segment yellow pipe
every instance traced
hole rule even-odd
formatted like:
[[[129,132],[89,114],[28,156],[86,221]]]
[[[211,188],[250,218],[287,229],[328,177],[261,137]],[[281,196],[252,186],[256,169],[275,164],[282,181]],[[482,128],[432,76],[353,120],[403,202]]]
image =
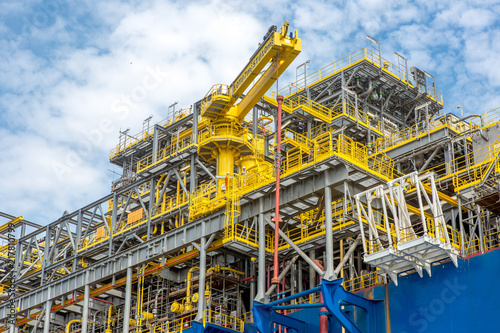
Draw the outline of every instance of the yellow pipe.
[[[265,116],[261,116],[258,123],[262,125],[260,126],[265,126],[271,124],[274,120],[273,118]],[[267,120],[267,122],[263,122],[266,120]]]
[[[117,313],[116,312],[116,308],[114,305],[110,305],[108,309],[107,327],[107,328],[105,331],[105,333],[112,333],[112,329],[111,327],[113,322],[111,318],[113,314]]]
[[[220,269],[223,271],[228,271],[232,272],[236,274],[242,275],[246,274],[244,272],[240,271],[227,267],[221,267]]]
[[[145,235],[140,238],[144,241],[148,240],[147,239],[147,235]],[[155,227],[152,233],[155,234],[156,234],[157,230],[157,225],[155,225]]]
[[[154,315],[152,313],[146,312],[145,311],[142,313],[141,320],[144,321],[149,321],[153,319]]]
[[[76,319],[72,320],[67,323],[65,333],[70,333],[70,326],[74,323],[80,323],[83,321],[80,319]]]
[[[215,265],[215,266],[210,268],[207,270],[207,274],[213,272],[217,273],[221,271],[229,271],[240,275],[244,275],[245,273],[241,271],[236,270],[229,267],[223,267],[219,265]]]
[[[180,199],[180,183],[178,179],[177,181],[177,185],[176,198],[176,202],[179,203]]]
[[[189,310],[192,308],[191,299],[191,294],[192,276],[194,271],[199,269],[199,267],[197,266],[195,266],[189,269],[186,281],[187,281],[187,287],[185,301],[185,310]]]

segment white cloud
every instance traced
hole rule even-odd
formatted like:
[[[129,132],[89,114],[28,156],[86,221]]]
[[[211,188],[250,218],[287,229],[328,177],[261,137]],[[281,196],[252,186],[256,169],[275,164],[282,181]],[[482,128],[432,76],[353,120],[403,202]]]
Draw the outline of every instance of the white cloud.
[[[51,50],[52,57],[48,60],[21,46],[26,41],[20,36],[17,42],[2,42],[9,45],[0,52],[5,61],[0,67],[4,74],[0,79],[0,89],[5,92],[0,102],[5,127],[0,134],[4,143],[0,149],[0,182],[2,186],[0,193],[1,209],[14,214],[23,214],[44,224],[56,218],[65,210],[73,210],[107,193],[110,186],[110,174],[106,170],[109,150],[116,145],[119,128],[133,127],[132,133],[141,129],[142,120],[153,114],[156,122],[167,116],[159,111],[178,99],[181,107],[186,107],[204,96],[212,84],[219,82],[229,83],[243,65],[262,34],[258,21],[245,13],[233,12],[231,7],[222,10],[213,5],[186,5],[158,2],[151,7],[132,12],[128,6],[123,6],[123,18],[106,19],[115,23],[108,34],[94,34],[95,45],[106,46],[105,50],[94,47],[74,48],[67,31],[68,20],[59,16],[52,25],[34,30],[30,37],[47,43],[56,36],[62,36],[57,41],[63,44],[59,49]],[[130,99],[127,114],[114,112],[113,104]],[[110,120],[112,130],[95,134],[101,123]],[[150,77],[152,72],[168,73],[157,82]],[[111,12],[109,7],[99,5],[100,9]]]
[[[453,112],[457,104],[462,104],[465,110],[483,111],[499,102],[497,95],[500,73],[497,59],[499,40],[498,20],[499,6],[493,3],[469,4],[464,1],[444,1],[431,6],[425,1],[371,1],[365,0],[336,3],[329,1],[209,1],[105,1],[87,0],[75,5],[58,0],[35,1],[30,6],[13,0],[0,3],[0,13],[15,14],[24,25],[20,27],[9,26],[7,18],[0,28],[0,131],[0,210],[46,223],[59,217],[64,210],[74,210],[108,193],[112,176],[108,171],[108,151],[117,144],[118,129],[132,127],[131,133],[141,131],[142,120],[153,114],[153,122],[166,118],[165,108],[176,100],[181,107],[187,107],[204,96],[212,84],[231,82],[248,60],[270,25],[281,25],[284,20],[290,20],[292,29],[297,29],[303,41],[303,51],[280,82],[280,87],[295,76],[295,65],[311,59],[310,70],[315,70],[370,43],[364,37],[367,33],[381,42],[384,55],[391,59],[392,49],[407,56],[411,63],[435,74],[438,86],[451,106],[446,109]],[[158,70],[169,75],[151,89],[144,89],[144,81],[152,70]],[[61,4],[50,12],[42,8],[50,3]],[[142,90],[146,93],[132,103],[127,101]],[[105,131],[95,132],[109,121]],[[118,105],[128,113],[116,112]],[[471,84],[482,89],[467,89]],[[36,19],[34,13],[47,15]]]
[[[473,8],[475,9],[469,9],[463,12],[459,17],[459,21],[461,25],[467,28],[483,28],[488,26],[492,24],[496,19],[496,15],[492,11],[485,9],[479,9]]]

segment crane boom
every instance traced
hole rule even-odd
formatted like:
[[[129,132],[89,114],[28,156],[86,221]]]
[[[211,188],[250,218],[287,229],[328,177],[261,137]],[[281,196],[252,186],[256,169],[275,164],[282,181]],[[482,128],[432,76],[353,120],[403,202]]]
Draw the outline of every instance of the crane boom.
[[[287,67],[298,55],[301,51],[301,39],[297,37],[297,32],[292,36],[287,36],[289,24],[289,22],[285,22],[279,33],[274,29],[270,29],[264,41],[250,59],[247,64],[230,86],[222,85],[215,85],[204,98],[201,112],[202,116],[214,119],[225,117],[241,122],[245,116],[258,101],[267,91]],[[245,92],[250,86],[250,90],[245,94]],[[258,76],[256,83],[252,84]],[[278,70],[276,73],[276,66],[278,66]]]

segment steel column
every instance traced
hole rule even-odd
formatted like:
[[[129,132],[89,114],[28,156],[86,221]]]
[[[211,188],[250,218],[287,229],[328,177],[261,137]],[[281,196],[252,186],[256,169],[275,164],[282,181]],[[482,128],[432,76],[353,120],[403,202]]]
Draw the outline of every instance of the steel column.
[[[193,128],[192,126],[193,140],[194,144],[197,144],[198,132],[198,120],[199,112],[198,105],[195,103],[193,106]]]
[[[479,236],[479,245],[481,253],[485,252],[484,241],[484,233],[482,220],[481,213],[481,207],[478,205],[476,205],[477,219],[477,224]]]
[[[344,265],[349,259],[351,256],[351,255],[359,244],[361,240],[361,235],[358,235],[358,236],[354,242],[350,247],[347,252],[344,256],[342,260],[336,268],[335,270],[335,274],[339,274],[339,273]]]
[[[250,281],[250,298],[252,301],[250,301],[250,309],[251,311],[253,307],[253,300],[255,299],[256,293],[256,271],[255,262],[253,259],[250,263],[250,274],[253,278]]]
[[[265,225],[264,214],[260,213],[258,216],[259,240],[259,246],[258,253],[259,251],[258,262],[258,275],[257,294],[254,300],[264,303],[266,299],[265,298],[265,273],[266,275],[265,259],[266,255],[265,250],[265,241],[266,243],[265,234]],[[259,208],[263,211],[263,200],[262,197],[259,201]]]
[[[298,261],[298,291],[299,293],[303,292],[303,278],[302,265],[302,261]]]
[[[152,162],[155,163],[156,161],[156,160],[158,149],[159,134],[160,128],[158,125],[154,125],[153,139],[152,152]]]
[[[311,265],[309,265],[309,289],[311,289],[315,287],[316,285],[316,273],[313,266]],[[309,257],[311,260],[315,260],[315,250],[310,250],[309,253]]]
[[[258,110],[255,106],[252,110],[253,114],[252,115],[253,118],[252,123],[252,132],[255,137],[258,133]]]
[[[124,314],[123,331],[124,333],[128,333],[129,331],[129,324],[131,307],[131,303],[132,281],[132,268],[128,266],[127,271],[127,275],[126,286],[125,295]]]
[[[297,255],[298,256],[294,256],[284,269],[283,269],[278,278],[281,280],[288,272],[299,256]],[[272,284],[266,293],[265,292],[266,296],[270,296],[273,293],[277,286],[276,284]]]
[[[459,226],[460,230],[460,247],[461,255],[463,256],[465,255],[464,250],[464,243],[465,245],[464,236],[464,229],[462,217],[462,205],[460,196],[457,196],[458,205],[457,209],[458,207]]]
[[[199,250],[200,263],[199,264],[199,280],[198,295],[199,293],[198,302],[198,310],[196,315],[195,320],[201,322],[203,319],[203,313],[205,309],[205,294],[206,260],[206,251],[207,249],[206,238],[207,237],[203,236],[200,241]],[[203,235],[205,232],[205,223],[202,223],[202,229]]]
[[[336,279],[336,273],[334,272],[333,235],[332,207],[332,194],[330,186],[325,186],[324,202],[325,210],[325,224],[326,236],[325,234],[326,242],[326,257],[325,274],[323,278],[326,280],[331,280]]]
[[[197,176],[196,167],[195,154],[192,154],[191,157],[190,176],[190,194],[192,195],[194,192],[197,186]]]
[[[297,253],[297,254],[301,256],[321,277],[323,277],[324,273],[313,261],[313,260],[304,253],[281,229],[279,230],[279,234]],[[270,226],[274,228],[275,226],[271,221],[267,221],[267,222]]]
[[[90,284],[86,284],[84,290],[83,313],[82,311],[82,326],[81,333],[87,333],[88,316],[89,312],[90,289]]]
[[[46,309],[45,314],[44,331],[42,332],[46,333],[49,333],[50,331],[50,320],[51,310],[52,300],[48,300],[45,304],[45,309]]]

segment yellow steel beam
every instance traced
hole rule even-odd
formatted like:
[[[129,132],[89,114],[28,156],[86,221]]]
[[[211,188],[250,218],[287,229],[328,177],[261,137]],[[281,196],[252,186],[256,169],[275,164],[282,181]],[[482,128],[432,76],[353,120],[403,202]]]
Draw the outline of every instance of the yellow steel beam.
[[[20,217],[15,218],[10,221],[6,223],[1,226],[0,227],[0,232],[2,232],[7,229],[11,226],[12,226],[23,220],[23,216],[18,216]]]
[[[454,207],[458,207],[458,201],[447,195],[439,191],[437,191],[439,199],[444,201],[454,206]],[[423,184],[422,183],[423,187],[428,194],[432,194],[432,189],[427,185]]]
[[[161,271],[165,267],[171,267],[196,257],[200,254],[198,250],[193,250],[167,260],[164,265],[154,264],[153,268],[145,271],[143,276],[148,276]],[[111,283],[92,290],[90,296],[95,297],[110,290],[114,289],[123,285],[127,282],[125,277],[115,281],[115,284]],[[73,299],[64,301],[64,303],[52,306],[51,312],[56,312],[66,307],[79,302],[83,300],[84,295],[82,294]],[[16,326],[20,326],[36,319],[41,312],[31,313],[28,317],[19,320],[16,322]],[[223,246],[223,239],[219,239],[214,241],[213,241],[207,250],[207,252],[213,251]],[[7,330],[6,326],[0,328],[0,332],[3,332]],[[132,276],[133,281],[137,280],[137,273]]]
[[[300,39],[296,35],[293,39],[286,37],[283,38],[279,33],[275,32],[273,37],[275,45],[273,55],[277,52],[278,56],[274,58],[271,64],[264,73],[248,92],[238,105],[232,107],[228,113],[229,116],[235,115],[241,122],[252,108],[264,95],[278,78],[299,54],[302,48]]]

